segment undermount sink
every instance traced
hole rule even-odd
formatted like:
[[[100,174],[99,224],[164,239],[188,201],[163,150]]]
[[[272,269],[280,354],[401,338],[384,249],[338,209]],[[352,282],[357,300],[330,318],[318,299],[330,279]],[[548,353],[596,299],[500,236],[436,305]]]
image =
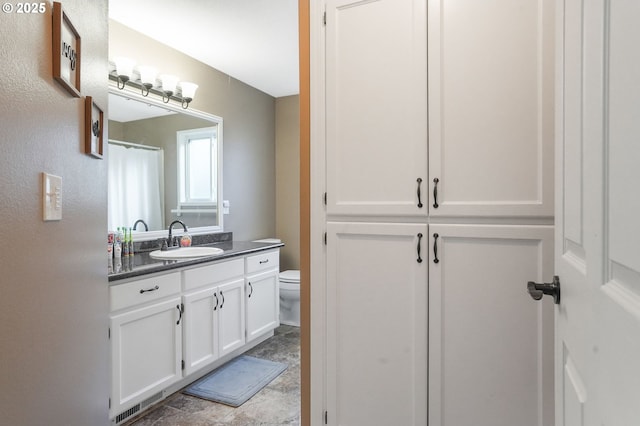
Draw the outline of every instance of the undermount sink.
[[[155,250],[150,253],[150,257],[155,259],[172,260],[180,260],[194,258],[198,258],[218,255],[224,252],[222,249],[213,247],[203,247],[195,246],[193,247],[182,247],[175,249],[170,249],[165,251],[161,250]]]

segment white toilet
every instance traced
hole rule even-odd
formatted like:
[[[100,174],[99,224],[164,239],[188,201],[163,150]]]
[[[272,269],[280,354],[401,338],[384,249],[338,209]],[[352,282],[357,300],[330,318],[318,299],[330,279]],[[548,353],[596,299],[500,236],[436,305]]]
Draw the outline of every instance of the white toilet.
[[[300,270],[288,270],[282,272],[279,274],[280,322],[282,324],[294,326],[300,326]]]

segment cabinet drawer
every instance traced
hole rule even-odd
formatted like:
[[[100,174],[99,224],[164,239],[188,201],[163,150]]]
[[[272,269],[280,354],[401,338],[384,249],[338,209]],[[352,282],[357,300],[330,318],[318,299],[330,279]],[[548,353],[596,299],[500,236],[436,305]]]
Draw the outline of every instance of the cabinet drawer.
[[[279,267],[279,250],[274,251],[270,251],[264,252],[246,257],[246,270],[247,274],[262,270],[271,269],[273,268],[278,269]]]
[[[232,260],[205,266],[199,267],[183,271],[184,285],[184,290],[186,291],[210,284],[223,282],[236,277],[241,277],[244,273],[244,266],[242,258]]]
[[[180,273],[177,272],[169,274],[142,279],[131,282],[110,287],[110,311],[115,311],[156,300],[175,294],[179,294],[181,290],[180,285]]]

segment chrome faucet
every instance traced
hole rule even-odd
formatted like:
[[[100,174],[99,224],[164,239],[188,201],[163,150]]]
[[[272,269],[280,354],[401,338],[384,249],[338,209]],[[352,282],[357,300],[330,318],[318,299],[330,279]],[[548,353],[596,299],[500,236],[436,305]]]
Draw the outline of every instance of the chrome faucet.
[[[181,224],[185,233],[188,232],[187,226],[181,221],[179,220],[175,220],[169,225],[168,232],[167,245],[168,247],[172,247],[174,245],[172,239],[172,229],[175,224]]]
[[[137,225],[140,223],[144,224],[145,232],[148,232],[148,226],[144,220],[140,219],[133,224],[132,230],[136,230]]]

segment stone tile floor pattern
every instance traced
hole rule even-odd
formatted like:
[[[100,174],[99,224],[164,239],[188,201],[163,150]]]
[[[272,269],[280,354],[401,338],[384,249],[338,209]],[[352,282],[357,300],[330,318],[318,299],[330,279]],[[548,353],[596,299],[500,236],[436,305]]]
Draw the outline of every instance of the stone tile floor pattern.
[[[236,408],[176,392],[141,415],[125,423],[126,426],[279,426],[300,424],[300,333],[298,327],[282,325],[275,330],[274,336],[245,353],[248,355],[289,364],[287,370],[241,406]]]

